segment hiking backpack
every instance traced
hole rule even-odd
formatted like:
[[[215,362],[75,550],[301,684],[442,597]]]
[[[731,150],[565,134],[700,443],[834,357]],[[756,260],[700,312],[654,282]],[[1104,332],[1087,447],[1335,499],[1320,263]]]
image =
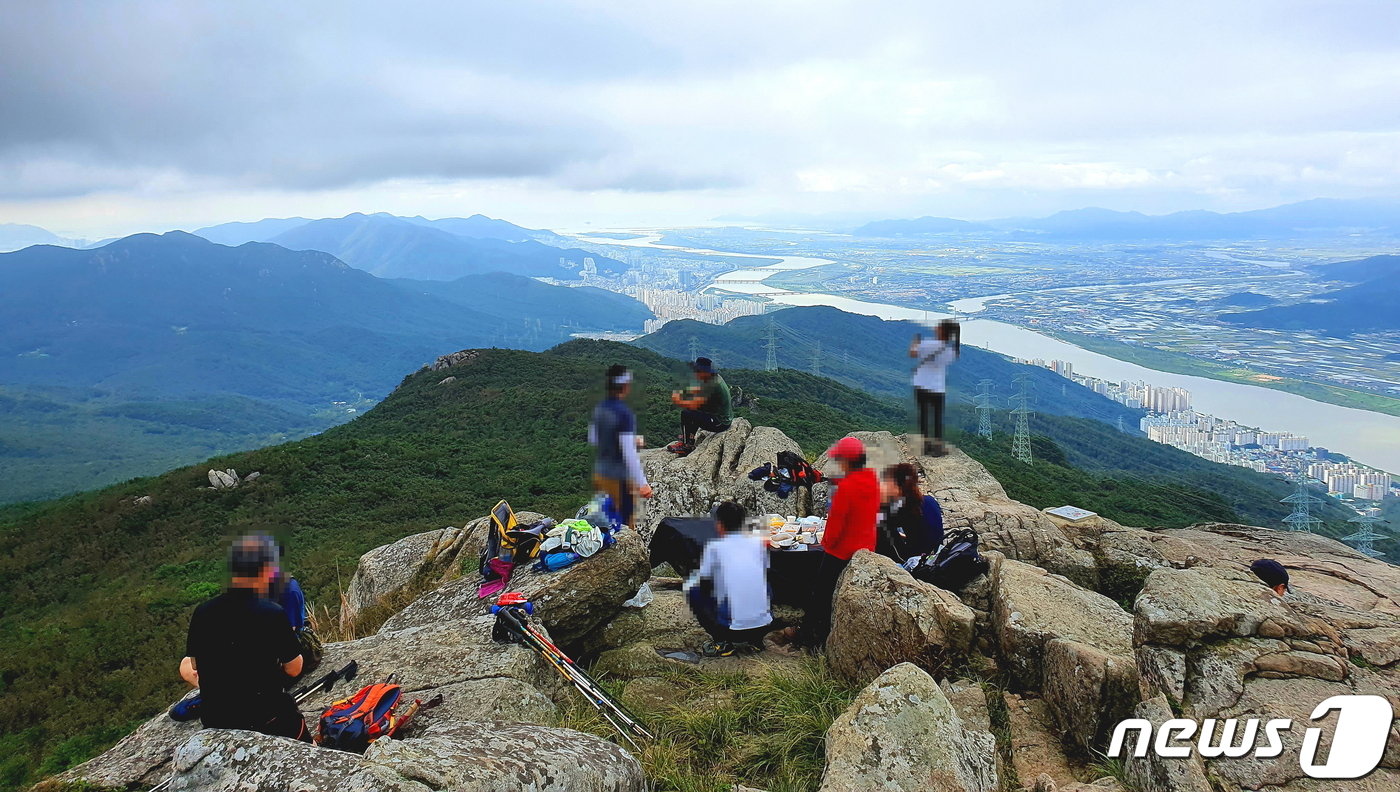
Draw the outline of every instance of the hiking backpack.
[[[497,558],[513,563],[525,563],[537,557],[540,544],[550,525],[542,523],[521,527],[507,501],[501,500],[490,512],[487,541],[479,561],[479,569],[486,580],[493,580],[498,574],[488,566],[490,561]]]
[[[362,754],[373,741],[385,736],[392,736],[403,723],[397,710],[402,700],[402,688],[391,677],[385,682],[366,686],[350,697],[336,702],[326,709],[320,717],[316,742],[323,747]]]
[[[779,469],[786,469],[791,483],[797,487],[809,487],[824,480],[822,474],[818,471],[800,455],[792,451],[785,450],[778,453],[777,458],[777,465]]]
[[[942,546],[934,553],[927,554],[919,559],[917,564],[910,570],[915,578],[949,591],[959,591],[977,577],[987,572],[990,564],[978,553],[978,536],[971,528],[957,528],[947,533]]]

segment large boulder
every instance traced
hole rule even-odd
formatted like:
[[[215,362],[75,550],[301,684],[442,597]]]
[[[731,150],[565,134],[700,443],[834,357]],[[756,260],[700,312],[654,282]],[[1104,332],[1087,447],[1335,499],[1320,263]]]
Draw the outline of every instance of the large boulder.
[[[421,735],[408,739],[377,740],[363,756],[318,748],[304,743],[244,731],[214,730],[199,731],[175,752],[173,779],[168,789],[208,792],[280,792],[285,789],[319,792],[431,792],[442,789],[458,792],[572,792],[577,789],[604,792],[640,792],[647,787],[638,761],[620,748],[594,736],[557,728],[530,727],[503,723],[441,723],[427,727]]]
[[[344,597],[340,616],[342,624],[352,625],[363,615],[382,608],[408,605],[400,599],[425,591],[458,576],[461,570],[463,550],[468,547],[479,547],[484,542],[489,525],[489,518],[480,518],[461,528],[449,527],[411,535],[392,543],[370,550],[361,556]],[[541,516],[523,512],[518,518],[530,523]]]
[[[521,592],[534,603],[539,619],[560,644],[572,645],[610,621],[649,576],[649,555],[646,543],[636,531],[623,530],[615,545],[560,571],[539,572],[527,566],[516,568],[507,590]],[[468,574],[423,595],[384,623],[381,632],[391,632],[487,613],[491,602],[477,597],[480,576]]]
[[[640,608],[625,607],[619,615],[599,630],[595,631],[584,640],[582,647],[586,655],[639,642],[645,642],[660,650],[693,650],[709,639],[709,635],[694,617],[684,593],[679,590],[654,587],[652,601]]]
[[[820,790],[826,792],[990,792],[999,788],[995,765],[995,740],[988,732],[969,730],[940,688],[928,674],[912,664],[903,663],[884,672],[864,689],[831,726],[826,737],[826,764]]]
[[[1139,677],[1133,649],[1133,618],[1114,601],[1039,568],[1007,559],[997,566],[993,587],[992,626],[1001,658],[1015,688],[1041,691],[1050,713],[1071,743],[1086,753],[1100,746],[1114,724],[1130,714],[1139,699]]]
[[[779,451],[791,451],[802,456],[802,451],[796,442],[772,427],[754,427],[746,419],[736,418],[728,430],[702,436],[693,452],[683,458],[661,449],[645,450],[641,455],[644,472],[654,488],[654,498],[640,502],[638,528],[647,537],[666,516],[707,515],[714,506],[723,501],[736,501],[754,513],[776,513],[803,516],[813,513],[811,492],[801,488],[785,499],[765,490],[761,483],[747,479],[749,471],[769,462],[775,462]]]
[[[367,762],[386,767],[401,776],[421,781],[430,789],[463,792],[643,792],[648,788],[639,760],[620,747],[595,736],[560,728],[545,728],[514,724],[474,722],[434,724],[419,739],[382,741],[372,745],[365,757]]]
[[[441,692],[445,703],[424,717],[424,722],[443,723],[466,721],[524,721],[535,724],[549,720],[555,711],[552,698],[567,694],[556,671],[540,657],[520,644],[497,644],[490,639],[493,616],[479,615],[468,618],[386,632],[349,642],[327,644],[321,670],[339,669],[353,659],[360,665],[357,681],[309,696],[301,705],[302,714],[312,726],[326,706],[360,686],[395,675],[409,697],[426,700]],[[168,774],[172,752],[199,730],[199,723],[174,723],[163,712],[106,752],[62,774],[58,780],[76,783],[81,781],[100,788],[124,788],[138,784],[155,784]]]
[[[1157,547],[1172,563],[1197,564],[1186,568],[1166,567],[1152,571],[1135,603],[1135,644],[1144,679],[1161,692],[1162,702],[1176,701],[1183,716],[1198,721],[1235,718],[1289,719],[1295,727],[1282,733],[1283,755],[1262,759],[1252,755],[1207,759],[1208,772],[1228,784],[1251,789],[1311,790],[1316,784],[1300,770],[1299,755],[1313,708],[1334,695],[1381,694],[1400,707],[1400,665],[1384,640],[1399,628],[1393,607],[1400,590],[1390,566],[1355,554],[1319,537],[1272,536],[1237,526],[1212,526],[1210,530],[1180,531]],[[1281,597],[1261,583],[1243,564],[1270,551],[1301,574],[1293,575],[1294,591]],[[1400,788],[1400,727],[1394,726],[1379,770],[1342,788],[1360,790]],[[1325,718],[1315,724],[1323,733],[1321,745],[1331,744],[1336,718]],[[1138,772],[1149,780],[1166,762],[1145,761]],[[1318,558],[1304,559],[1295,555],[1300,548],[1319,552]],[[1190,557],[1184,557],[1181,542],[1190,545]]]
[[[857,552],[840,578],[834,600],[832,628],[826,643],[827,658],[834,672],[855,684],[866,684],[898,663],[911,662],[935,674],[966,656],[973,642],[975,614],[953,594],[913,578],[910,573],[885,556],[863,550]]]
[[[1063,577],[1031,565],[1007,559],[999,565],[993,585],[992,618],[1000,655],[1015,687],[1033,690],[1042,688],[1045,647],[1051,640],[1061,638],[1098,648],[1108,653],[1129,658],[1133,656],[1133,618],[1116,603],[1100,594],[1083,588]]]

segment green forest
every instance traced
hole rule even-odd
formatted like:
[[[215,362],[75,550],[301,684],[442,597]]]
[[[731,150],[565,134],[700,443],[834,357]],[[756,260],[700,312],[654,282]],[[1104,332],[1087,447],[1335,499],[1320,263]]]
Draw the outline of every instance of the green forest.
[[[0,508],[0,776],[0,788],[16,789],[98,753],[173,701],[183,689],[176,672],[190,610],[221,587],[225,546],[234,535],[256,529],[272,531],[288,544],[288,569],[302,581],[313,604],[334,604],[361,553],[402,536],[480,517],[498,500],[559,517],[571,513],[588,499],[591,453],[585,443],[587,416],[601,393],[602,370],[617,361],[633,367],[638,385],[632,399],[644,435],[666,439],[677,430],[668,394],[687,381],[686,365],[632,345],[576,340],[544,353],[492,349],[451,370],[414,372],[382,403],[349,423],[295,442],[218,457],[202,464],[61,499]],[[1011,496],[1041,508],[1072,502],[1128,524],[1173,527],[1208,520],[1232,520],[1265,510],[1257,504],[1235,504],[1223,490],[1274,500],[1268,477],[1204,462],[1084,418],[1038,416],[1035,464],[1029,467],[1009,457],[1010,438],[967,436],[972,410],[960,405],[951,415],[952,438],[999,477]],[[813,458],[847,431],[908,428],[907,405],[804,372],[732,370],[725,377],[758,401],[737,414],[787,432]],[[226,492],[206,489],[210,466],[263,474],[252,484]],[[1141,461],[1136,467],[1097,467],[1094,447]],[[1229,485],[1202,486],[1213,475]],[[1183,477],[1198,476],[1203,484],[1182,483]]]

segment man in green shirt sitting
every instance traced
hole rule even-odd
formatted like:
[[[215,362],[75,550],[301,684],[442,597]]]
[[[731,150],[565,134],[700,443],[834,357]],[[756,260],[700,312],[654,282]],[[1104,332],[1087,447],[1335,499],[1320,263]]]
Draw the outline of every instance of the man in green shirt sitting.
[[[694,451],[697,432],[702,429],[712,432],[722,432],[730,427],[733,415],[730,389],[723,379],[714,369],[710,358],[700,357],[691,366],[698,383],[687,389],[684,395],[679,392],[672,393],[672,401],[681,408],[681,438],[666,448],[681,457]]]

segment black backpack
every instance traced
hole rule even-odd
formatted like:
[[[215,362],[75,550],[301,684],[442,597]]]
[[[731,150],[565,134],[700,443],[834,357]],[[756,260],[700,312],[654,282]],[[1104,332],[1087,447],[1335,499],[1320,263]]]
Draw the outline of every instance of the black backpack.
[[[785,469],[789,471],[788,475],[791,482],[795,487],[809,487],[824,480],[822,474],[811,466],[803,457],[794,452],[785,450],[778,453],[777,458],[777,465],[779,469]]]
[[[978,536],[971,528],[957,528],[947,533],[943,544],[936,552],[925,555],[910,572],[915,578],[949,591],[959,591],[974,579],[988,571],[990,565],[978,552]]]

